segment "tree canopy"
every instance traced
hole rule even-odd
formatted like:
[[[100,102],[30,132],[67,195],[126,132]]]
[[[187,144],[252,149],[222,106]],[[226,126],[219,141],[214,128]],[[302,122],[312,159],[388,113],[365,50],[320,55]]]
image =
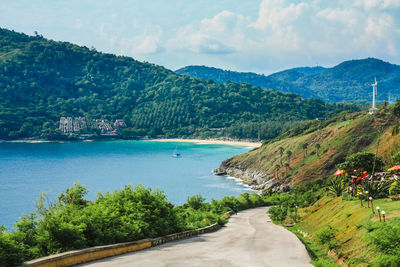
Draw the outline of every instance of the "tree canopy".
[[[65,42],[57,42],[46,39],[39,35],[29,36],[0,28],[0,139],[13,139],[29,137],[62,138],[58,127],[60,116],[86,117],[88,121],[95,119],[124,119],[128,127],[120,133],[124,137],[164,135],[174,137],[193,135],[201,137],[218,135],[243,138],[255,138],[260,134],[261,139],[271,139],[300,121],[330,116],[340,111],[352,108],[357,109],[354,105],[338,104],[329,104],[317,99],[303,99],[299,96],[252,86],[248,84],[229,83],[225,85],[177,74],[160,66],[137,61],[131,58],[102,53],[95,50]]]

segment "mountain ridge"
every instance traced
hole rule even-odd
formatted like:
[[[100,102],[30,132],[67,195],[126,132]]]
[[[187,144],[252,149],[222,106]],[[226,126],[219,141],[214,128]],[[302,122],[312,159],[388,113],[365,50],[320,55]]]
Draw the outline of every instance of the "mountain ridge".
[[[389,91],[390,91],[392,98],[400,98],[400,70],[400,66],[374,58],[363,59],[351,60],[345,61],[331,68],[318,67],[299,67],[281,71],[266,76],[262,74],[257,74],[249,72],[243,72],[226,71],[215,68],[209,68],[205,66],[189,66],[176,70],[175,73],[206,79],[211,79],[217,82],[225,83],[228,80],[240,83],[243,82],[258,86],[265,88],[271,88],[285,92],[294,93],[298,94],[305,98],[315,97],[330,102],[355,102],[366,103],[371,101],[372,97],[372,93],[371,84],[376,76],[378,83],[378,101],[387,100]]]

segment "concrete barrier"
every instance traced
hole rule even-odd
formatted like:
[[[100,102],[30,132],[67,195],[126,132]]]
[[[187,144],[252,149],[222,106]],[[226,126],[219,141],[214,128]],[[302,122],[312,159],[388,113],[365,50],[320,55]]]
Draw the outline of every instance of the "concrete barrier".
[[[26,262],[21,266],[52,267],[70,266],[96,260],[118,255],[160,245],[168,242],[188,238],[200,234],[202,234],[214,231],[222,227],[216,223],[206,227],[173,234],[152,239],[145,239],[137,241],[102,246],[98,246],[79,250],[70,251],[37,259]]]

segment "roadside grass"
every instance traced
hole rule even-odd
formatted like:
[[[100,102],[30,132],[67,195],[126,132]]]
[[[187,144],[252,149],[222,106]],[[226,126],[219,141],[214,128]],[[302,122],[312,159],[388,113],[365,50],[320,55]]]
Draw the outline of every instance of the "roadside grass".
[[[293,232],[305,246],[312,260],[312,262],[311,262],[314,266],[321,267],[336,267],[341,265],[336,264],[334,260],[328,254],[321,245],[317,243],[312,241],[307,235],[304,235],[302,231],[298,229],[298,228],[297,224],[293,227],[286,227],[289,231]]]
[[[324,197],[311,206],[303,209],[299,209],[300,223],[291,229],[300,238],[309,250],[314,252],[310,255],[316,255],[315,261],[319,264],[325,261],[327,257],[319,250],[321,249],[336,255],[338,260],[352,266],[367,266],[374,265],[376,259],[380,254],[376,248],[368,242],[366,236],[381,224],[375,208],[378,206],[386,212],[386,220],[389,221],[400,217],[400,201],[388,201],[385,199],[374,200],[374,206],[375,216],[372,212],[372,207],[368,208],[366,202],[362,208],[359,200],[355,199],[347,201],[340,197],[333,198],[329,197]],[[319,242],[319,236],[330,228],[335,229],[333,241],[323,243]],[[315,265],[318,266],[330,266],[328,265]],[[300,233],[304,233],[307,237],[305,237]]]

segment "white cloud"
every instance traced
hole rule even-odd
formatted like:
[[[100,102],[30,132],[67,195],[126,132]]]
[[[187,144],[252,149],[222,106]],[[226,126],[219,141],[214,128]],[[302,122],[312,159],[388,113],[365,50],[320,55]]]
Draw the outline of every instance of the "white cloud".
[[[382,10],[392,8],[396,8],[400,7],[400,0],[357,0],[354,5],[354,6],[363,8],[366,10]]]
[[[146,28],[142,28],[135,24],[131,26],[131,31],[135,33],[130,36],[126,36],[126,33],[122,34],[117,31],[109,25],[102,24],[99,28],[99,33],[103,40],[107,41],[111,47],[119,50],[121,54],[130,55],[136,57],[142,55],[147,55],[159,53],[163,50],[162,42],[161,41],[163,32],[160,26],[156,25],[150,25]]]
[[[257,20],[250,25],[258,29],[265,29],[270,28],[274,30],[280,30],[281,26],[290,24],[294,21],[298,19],[303,13],[308,6],[305,2],[301,2],[297,4],[292,3],[285,7],[285,0],[263,0],[260,5],[259,16]]]
[[[235,52],[240,48],[243,37],[241,33],[242,31],[238,29],[244,25],[244,17],[228,11],[223,11],[211,18],[203,18],[198,25],[188,25],[179,29],[176,36],[170,39],[167,46],[171,49],[177,49],[183,51],[188,51],[201,54],[227,54]]]

